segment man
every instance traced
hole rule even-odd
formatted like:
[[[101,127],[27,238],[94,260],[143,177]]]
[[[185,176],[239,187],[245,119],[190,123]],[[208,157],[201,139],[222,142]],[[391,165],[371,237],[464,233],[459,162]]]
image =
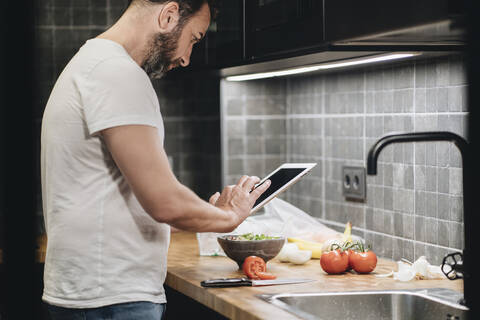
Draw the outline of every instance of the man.
[[[96,38],[87,41],[62,72],[51,94],[43,116],[41,163],[43,204],[48,243],[45,265],[43,300],[47,302],[53,319],[160,319],[166,302],[163,286],[166,273],[166,259],[170,236],[170,227],[199,232],[230,232],[247,217],[255,201],[269,187],[267,183],[250,192],[259,179],[255,177],[243,176],[236,185],[227,187],[220,193],[214,194],[207,203],[177,181],[170,168],[163,146],[164,129],[157,98],[149,78],[155,78],[176,67],[188,65],[193,45],[204,37],[210,22],[211,13],[208,0],[186,0],[166,1],[133,0],[126,12],[114,26]]]

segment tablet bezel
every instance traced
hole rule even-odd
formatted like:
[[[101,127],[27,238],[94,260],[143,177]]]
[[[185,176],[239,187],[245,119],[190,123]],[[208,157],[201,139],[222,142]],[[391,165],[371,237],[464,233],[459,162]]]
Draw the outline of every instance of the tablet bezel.
[[[287,190],[290,186],[294,184],[302,177],[307,173],[313,169],[318,163],[284,163],[277,168],[260,181],[255,187],[259,186],[261,184],[270,177],[278,171],[282,169],[305,169],[296,176],[273,193],[268,197],[261,202],[256,206],[251,209],[250,214],[253,214],[281,193]]]

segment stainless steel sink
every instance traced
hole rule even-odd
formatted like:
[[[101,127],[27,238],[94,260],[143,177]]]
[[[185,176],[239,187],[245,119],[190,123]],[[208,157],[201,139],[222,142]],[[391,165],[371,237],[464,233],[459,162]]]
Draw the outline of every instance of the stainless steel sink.
[[[343,320],[358,319],[365,320],[369,319],[376,320],[384,319],[405,320],[421,319],[426,320],[457,320],[466,319],[468,308],[458,303],[464,296],[454,290],[439,288],[430,289],[404,290],[364,291],[336,292],[308,293],[264,294],[258,297],[299,317],[307,320],[314,319]]]

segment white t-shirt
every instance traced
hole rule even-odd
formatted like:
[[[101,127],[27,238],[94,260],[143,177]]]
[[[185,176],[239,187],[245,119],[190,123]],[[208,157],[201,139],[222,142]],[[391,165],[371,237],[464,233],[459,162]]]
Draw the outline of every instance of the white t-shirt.
[[[86,42],[65,68],[56,83],[47,104],[43,118],[41,140],[41,164],[43,207],[48,240],[44,276],[43,300],[54,305],[73,308],[89,308],[134,301],[166,302],[163,286],[166,274],[170,227],[153,220],[142,208],[125,179],[114,162],[99,132],[104,129],[124,125],[144,125],[156,127],[163,144],[164,128],[157,96],[147,75],[118,43],[103,39],[93,39]]]

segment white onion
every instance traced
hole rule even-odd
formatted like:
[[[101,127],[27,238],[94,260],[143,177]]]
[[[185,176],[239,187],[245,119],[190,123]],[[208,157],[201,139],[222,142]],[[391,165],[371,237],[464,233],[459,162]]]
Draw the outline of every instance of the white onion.
[[[288,255],[289,261],[295,264],[303,264],[310,260],[312,255],[312,251],[308,250],[300,250],[296,249],[298,250],[293,250],[288,253]]]
[[[292,243],[285,243],[281,250],[276,257],[280,262],[290,262],[289,258],[289,254],[293,251],[297,251],[299,250],[296,244]]]

